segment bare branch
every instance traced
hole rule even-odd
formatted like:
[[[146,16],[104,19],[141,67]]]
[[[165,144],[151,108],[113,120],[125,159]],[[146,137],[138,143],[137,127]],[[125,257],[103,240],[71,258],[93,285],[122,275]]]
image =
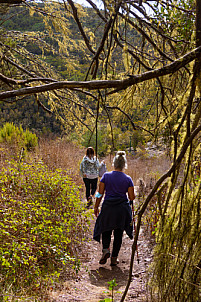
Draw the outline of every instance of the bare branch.
[[[162,57],[170,61],[173,61],[173,59],[172,59],[163,52],[151,38],[145,31],[132,21],[129,19],[126,21],[131,24],[133,27],[134,28],[140,33],[141,33],[144,38],[145,36],[145,38],[153,47]],[[120,16],[125,19],[126,18],[123,14],[119,13]]]
[[[35,98],[39,108],[40,106],[42,109],[50,114],[52,114],[52,111],[47,108],[39,99],[37,95],[35,95]]]
[[[89,40],[86,35],[80,21],[78,17],[77,10],[77,8],[75,6],[73,1],[71,0],[67,0],[72,9],[74,18],[82,35],[86,45],[90,51],[94,54],[95,52],[92,48],[89,42]]]
[[[0,81],[1,81],[7,84],[8,85],[13,84],[17,84],[17,80],[15,80],[11,78],[9,78],[0,73]]]
[[[91,90],[100,89],[113,88],[117,89],[109,93],[110,94],[125,89],[130,86],[152,79],[174,73],[201,55],[201,45],[199,47],[195,49],[171,63],[161,68],[146,72],[140,75],[135,76],[131,75],[127,78],[123,80],[105,80],[83,81],[59,81],[57,82],[39,86],[23,88],[16,90],[8,91],[0,93],[0,101],[7,98],[14,97],[22,95],[29,95],[37,93],[44,92],[52,90],[68,88],[68,89],[83,88]]]
[[[130,122],[133,128],[133,130],[141,129],[142,130],[147,132],[152,136],[154,136],[154,134],[148,130],[147,130],[144,128],[140,126],[135,125],[130,116],[124,111],[120,108],[116,106],[106,106],[106,108],[110,109],[114,109],[118,110],[125,115]]]
[[[97,7],[93,2],[94,1],[88,0],[86,0],[93,8],[101,19],[106,22],[107,22],[107,19],[102,15],[100,11]]]
[[[68,98],[58,94],[59,93],[54,92],[57,97],[64,100],[71,102],[80,107],[84,109],[93,117],[95,117],[93,113],[93,112],[90,111],[89,108],[87,108],[84,104],[76,102],[71,98]]]
[[[144,63],[136,54],[135,52],[130,49],[129,49],[127,50],[130,55],[134,58],[135,58],[135,60],[145,68],[145,69],[150,70],[152,69]],[[117,44],[118,44],[123,50],[124,46],[119,40],[120,39],[118,39],[116,34],[114,34],[114,37]]]
[[[0,81],[1,81],[7,84],[19,85],[23,85],[33,82],[37,81],[44,82],[56,82],[58,81],[52,78],[34,78],[23,80],[15,80],[11,78],[9,78],[0,73]]]
[[[96,76],[97,71],[98,67],[98,61],[100,54],[102,51],[104,47],[106,39],[108,36],[109,31],[111,27],[112,27],[115,20],[117,16],[117,14],[121,5],[121,0],[120,2],[115,9],[115,13],[112,14],[110,19],[106,25],[106,27],[101,41],[98,49],[94,56],[93,60],[91,61],[94,62],[94,61],[96,62],[96,66],[95,70],[93,74],[93,78],[97,77]]]

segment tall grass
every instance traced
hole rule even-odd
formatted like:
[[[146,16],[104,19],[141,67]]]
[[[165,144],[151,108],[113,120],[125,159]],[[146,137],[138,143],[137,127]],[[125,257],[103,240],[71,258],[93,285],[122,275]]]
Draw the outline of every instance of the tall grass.
[[[40,159],[52,170],[59,168],[65,169],[66,174],[72,178],[74,182],[79,185],[83,184],[79,174],[79,166],[82,159],[85,154],[85,149],[78,146],[73,143],[63,140],[59,139],[53,139],[41,138],[39,141],[39,147],[35,155],[35,159]]]
[[[132,179],[134,183],[134,185],[136,185],[139,178],[142,178],[145,182],[146,184],[150,184],[150,183],[152,179],[155,181],[165,172],[168,170],[169,165],[169,161],[167,156],[165,153],[163,154],[156,155],[151,157],[147,154],[141,153],[137,153],[134,155],[128,152],[127,155],[127,163],[128,167],[127,168],[124,172],[129,175]],[[115,154],[114,154],[107,156],[105,160],[108,170],[113,170],[112,162]]]
[[[74,181],[78,184],[82,184],[82,179],[80,178],[79,171],[80,162],[85,154],[86,148],[78,146],[70,142],[64,140],[58,139],[39,139],[39,149],[36,155],[37,157],[42,159],[45,164],[51,169],[60,168],[64,169],[68,175],[72,177]],[[150,157],[148,154],[144,154],[144,152],[133,155],[127,151],[127,157],[128,167],[125,171],[126,174],[130,175],[133,180],[135,186],[139,178],[144,179],[145,183],[149,184],[152,179],[156,180],[168,169],[169,165],[169,160],[165,154],[161,154]],[[104,158],[99,157],[99,161],[104,159],[106,163],[108,171],[114,170],[112,164],[115,153],[108,155]]]

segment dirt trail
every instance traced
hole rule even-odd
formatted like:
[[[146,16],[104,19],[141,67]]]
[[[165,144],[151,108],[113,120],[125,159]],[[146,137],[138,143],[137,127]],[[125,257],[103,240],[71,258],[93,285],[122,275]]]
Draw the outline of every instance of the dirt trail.
[[[79,301],[98,302],[107,298],[111,298],[111,294],[108,288],[108,282],[113,280],[115,277],[117,285],[114,292],[114,301],[120,301],[128,280],[131,251],[133,240],[131,240],[124,234],[122,246],[119,255],[120,264],[115,267],[110,267],[110,258],[105,265],[99,265],[99,260],[102,253],[102,245],[92,240],[95,221],[95,217],[93,215],[88,241],[85,246],[85,258],[82,260],[83,264],[76,280],[70,280],[65,282],[61,290],[53,292],[52,293],[53,302]],[[135,256],[132,278],[132,280],[125,302],[143,302],[148,301],[147,297],[146,282],[148,266],[149,266],[152,260],[152,254],[153,244],[150,239],[150,235],[146,234],[146,230],[142,228],[139,238],[138,245],[138,252],[140,261],[139,265]],[[160,175],[164,173],[169,167],[169,161],[163,151],[161,156],[156,150],[152,158],[153,154],[149,154],[149,159],[128,157],[128,168],[127,172],[132,178],[134,180],[142,178],[149,184],[153,174],[157,172]],[[108,169],[110,170],[111,160],[109,157],[106,161]],[[138,198],[134,201],[138,204]]]
[[[118,257],[120,261],[119,265],[115,267],[110,267],[110,258],[105,265],[99,265],[99,260],[102,253],[102,245],[91,239],[93,235],[93,229],[95,222],[95,217],[91,224],[89,236],[89,242],[86,242],[84,250],[86,258],[82,259],[83,263],[76,279],[77,280],[70,280],[65,282],[60,290],[51,293],[52,299],[55,302],[77,301],[98,302],[107,298],[111,298],[111,293],[108,288],[108,282],[113,280],[115,277],[117,285],[114,290],[114,301],[120,301],[120,299],[127,283],[131,253],[131,247],[134,240],[130,240],[124,232],[123,241],[121,249]],[[140,261],[139,265],[135,256],[132,281],[125,301],[128,302],[133,301],[138,302],[147,301],[146,286],[146,274],[148,266],[150,263],[152,258],[151,253],[151,243],[147,239],[146,233],[142,230],[139,237],[138,248],[138,253]]]

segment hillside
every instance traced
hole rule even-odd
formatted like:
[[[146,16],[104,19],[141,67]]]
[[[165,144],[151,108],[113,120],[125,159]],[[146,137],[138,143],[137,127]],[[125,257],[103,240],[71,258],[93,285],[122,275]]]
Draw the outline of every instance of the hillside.
[[[30,12],[28,8],[20,7],[11,7],[7,13],[1,15],[3,36],[10,36],[10,41],[14,41],[15,33],[19,32],[22,38],[18,43],[20,48],[23,47],[27,50],[27,57],[30,53],[40,64],[40,60],[46,63],[47,73],[49,69],[57,78],[63,80],[84,80],[90,65],[89,64],[91,56],[85,48],[80,47],[81,35],[78,30],[77,25],[72,17],[67,17],[66,22],[68,25],[68,41],[66,47],[66,52],[60,52],[57,40],[50,36],[45,21],[44,16],[41,12],[43,8],[42,4],[38,4],[38,12]],[[42,109],[38,104],[36,100],[33,96],[28,96],[13,104],[4,102],[0,104],[1,117],[0,118],[0,127],[6,122],[13,122],[17,125],[22,125],[24,129],[27,128],[38,133],[47,134],[52,133],[61,135],[65,133],[65,128],[61,120],[54,114],[50,114]],[[96,45],[98,44],[104,30],[104,24],[99,21],[93,9],[87,8],[83,8],[83,13],[82,20],[83,26],[87,32],[91,33]],[[114,64],[116,64],[118,70],[124,69],[124,65],[120,55],[122,51],[120,48],[112,54]],[[138,43],[139,38],[137,32],[131,30],[128,34],[133,43]],[[43,97],[42,102],[46,107],[50,109],[49,99]],[[74,132],[77,122],[75,118],[74,125],[67,131]],[[89,101],[90,106],[96,110],[92,101]],[[29,67],[29,72],[33,71]],[[123,119],[119,124],[122,125]],[[81,95],[81,98],[87,98]],[[136,114],[135,118],[139,119]],[[61,7],[61,14],[63,12]],[[53,32],[55,30],[52,26]],[[44,46],[43,41],[46,43]],[[9,76],[9,68],[8,73]]]

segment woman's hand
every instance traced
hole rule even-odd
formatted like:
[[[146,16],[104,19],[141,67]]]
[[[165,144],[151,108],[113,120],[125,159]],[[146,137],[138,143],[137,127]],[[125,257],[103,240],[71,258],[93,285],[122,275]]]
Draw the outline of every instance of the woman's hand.
[[[94,213],[96,217],[99,215],[99,206],[101,202],[103,196],[105,185],[104,183],[100,182],[99,185],[99,189],[98,194],[100,194],[100,197],[96,197],[96,202],[94,206]]]
[[[95,207],[94,208],[94,213],[96,217],[99,215],[99,208]]]

